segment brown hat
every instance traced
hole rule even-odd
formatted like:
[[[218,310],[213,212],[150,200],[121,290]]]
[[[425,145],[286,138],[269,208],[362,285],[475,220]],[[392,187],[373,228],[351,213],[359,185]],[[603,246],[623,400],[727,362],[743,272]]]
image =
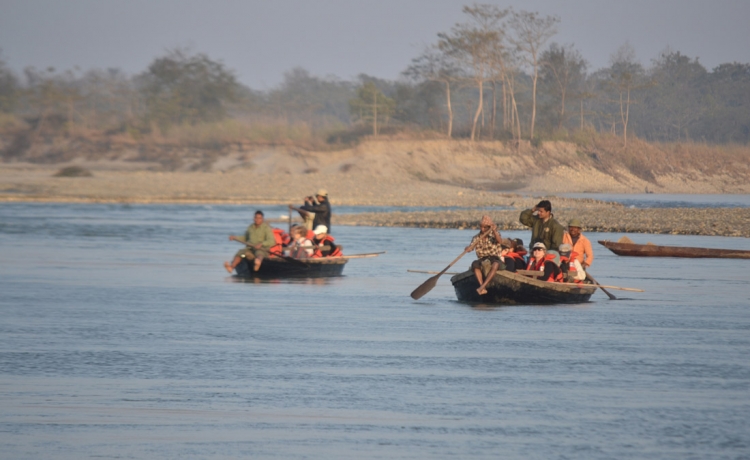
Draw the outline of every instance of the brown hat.
[[[509,249],[512,248],[512,244],[511,240],[507,238],[503,238],[501,242],[501,247]]]
[[[492,220],[488,215],[484,215],[481,220],[480,223],[481,226],[492,226],[493,224]]]
[[[571,227],[575,227],[582,228],[581,222],[579,219],[575,218],[574,218],[570,220],[568,226]]]

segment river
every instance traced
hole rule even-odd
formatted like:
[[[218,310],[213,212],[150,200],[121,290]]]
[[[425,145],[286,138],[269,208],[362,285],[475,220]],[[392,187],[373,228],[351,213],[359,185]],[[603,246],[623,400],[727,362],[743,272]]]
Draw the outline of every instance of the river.
[[[377,258],[350,260],[342,277],[313,281],[237,282],[221,266],[239,247],[226,236],[244,232],[256,206],[40,204],[0,204],[0,459],[160,458],[305,458],[718,459],[750,458],[750,260],[622,258],[595,244],[596,259],[590,272],[603,284],[644,289],[643,293],[611,290],[617,301],[598,291],[587,304],[545,307],[472,305],[456,302],[448,274],[419,302],[408,294],[431,275],[407,273],[407,269],[440,270],[461,253],[473,234],[470,230],[407,229],[334,226],[333,233],[347,254],[388,251]],[[750,249],[750,239],[662,235],[630,235],[633,240],[663,244]],[[257,206],[276,220],[285,214],[284,207]],[[590,239],[616,239],[622,234],[588,234]],[[469,266],[472,253],[455,264],[459,271]],[[506,236],[528,239],[528,232],[508,232]]]

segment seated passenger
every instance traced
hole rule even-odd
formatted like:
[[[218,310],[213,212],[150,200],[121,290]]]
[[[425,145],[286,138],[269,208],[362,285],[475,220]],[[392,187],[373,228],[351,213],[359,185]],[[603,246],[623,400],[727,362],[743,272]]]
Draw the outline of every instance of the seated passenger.
[[[522,269],[527,266],[527,261],[525,257],[527,254],[527,252],[523,245],[523,241],[517,238],[510,240],[511,246],[508,256],[513,258],[516,270]]]
[[[312,257],[314,253],[313,243],[307,238],[307,229],[302,226],[297,226],[292,229],[292,233],[294,236],[294,240],[289,249],[289,256],[300,259]]]
[[[318,225],[313,232],[314,236],[312,241],[315,247],[315,251],[313,257],[334,257],[342,255],[342,251],[334,242],[334,238],[327,234],[327,227],[324,225]]]
[[[516,265],[516,261],[512,254],[512,240],[506,238],[502,240],[501,245],[501,250],[499,256],[501,263],[500,270],[505,270],[510,272],[514,272],[517,270]],[[522,267],[525,265],[519,265]]]
[[[547,254],[546,247],[543,242],[536,242],[532,248],[532,254],[529,260],[527,270],[534,271],[538,271],[544,273],[538,280],[554,282],[557,281],[562,281],[562,272],[559,267],[555,264],[553,260],[555,256],[551,254]]]
[[[564,282],[571,282],[582,283],[586,278],[586,273],[578,259],[575,251],[572,251],[572,246],[566,243],[560,244],[560,257],[561,263],[560,268],[562,272]]]

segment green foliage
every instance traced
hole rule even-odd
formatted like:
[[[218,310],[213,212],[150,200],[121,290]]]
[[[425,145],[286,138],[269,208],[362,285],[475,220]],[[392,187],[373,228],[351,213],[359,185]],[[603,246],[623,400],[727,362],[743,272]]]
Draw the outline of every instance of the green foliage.
[[[395,101],[382,93],[373,82],[366,82],[358,89],[356,98],[350,100],[350,112],[354,118],[372,126],[372,135],[378,135],[378,124],[386,124],[393,113],[395,106]]]
[[[19,95],[20,87],[17,79],[11,70],[7,66],[0,52],[0,112],[8,113],[14,111]]]
[[[140,76],[141,90],[145,100],[147,120],[157,123],[163,130],[174,124],[205,122],[220,120],[226,116],[226,106],[234,97],[238,89],[238,84],[232,72],[224,67],[222,63],[214,61],[204,54],[190,55],[186,51],[177,49],[153,61],[146,72]]]

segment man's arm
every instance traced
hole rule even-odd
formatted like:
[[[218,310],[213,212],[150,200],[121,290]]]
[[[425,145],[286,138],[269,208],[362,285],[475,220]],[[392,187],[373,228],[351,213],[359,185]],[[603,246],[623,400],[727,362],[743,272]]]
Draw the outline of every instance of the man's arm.
[[[316,213],[320,213],[328,211],[328,207],[323,204],[316,204],[318,205],[312,204],[309,205],[307,204],[304,205],[299,208],[307,211]]]
[[[528,209],[521,212],[519,219],[520,223],[528,227],[533,227],[534,223],[540,218],[532,214],[536,211],[536,207],[531,209]]]
[[[565,231],[563,227],[556,221],[552,226],[551,247],[559,251],[559,247],[563,242],[563,235]]]
[[[584,260],[582,264],[585,267],[589,267],[593,263],[594,257],[593,249],[590,241],[582,235],[580,239],[583,239],[584,255]]]

